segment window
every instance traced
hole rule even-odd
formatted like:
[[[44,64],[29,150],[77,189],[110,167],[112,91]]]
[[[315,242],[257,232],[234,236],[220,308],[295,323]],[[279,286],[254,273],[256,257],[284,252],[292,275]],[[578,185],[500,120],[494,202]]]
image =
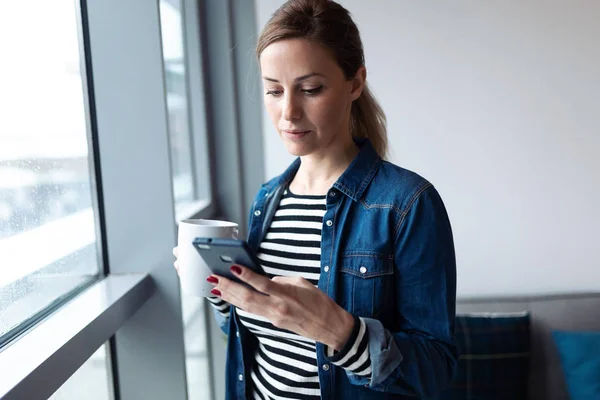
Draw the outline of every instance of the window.
[[[178,0],[160,0],[160,14],[165,77],[168,115],[168,127],[171,155],[171,162],[173,177],[173,190],[178,217],[186,205],[197,199],[194,181],[192,150],[192,139],[190,122],[188,94],[188,84],[185,51],[183,13],[182,2]]]
[[[91,400],[110,400],[115,397],[112,395],[112,380],[109,372],[107,352],[109,347],[108,342],[97,350],[48,400],[78,400],[82,399]]]
[[[255,37],[251,4],[186,0],[163,0],[155,2],[128,2],[124,8],[117,0],[24,1],[0,1],[0,270],[0,397],[69,399],[80,398],[104,399],[113,397],[210,399],[223,397],[223,343],[218,333],[208,338],[208,332],[218,331],[202,298],[184,298],[181,312],[173,307],[178,290],[173,270],[167,271],[165,263],[177,238],[173,210],[178,220],[186,217],[213,218],[220,213],[237,220],[245,182],[236,175],[248,146],[240,146],[237,122],[221,110],[236,109],[235,75],[221,71],[242,71],[234,63],[249,53],[236,44],[232,50],[230,33],[235,32],[243,38]],[[257,136],[243,135],[253,145],[249,154],[262,154],[259,126],[247,130]],[[228,157],[211,156],[227,152],[232,139],[237,150]],[[248,24],[234,24],[229,18],[244,14]],[[110,345],[117,357],[111,359],[106,352]],[[221,179],[236,171],[234,180]],[[170,368],[146,368],[150,365],[166,366]]]
[[[91,174],[94,166],[88,150],[89,144],[85,95],[77,9],[75,2],[51,2],[37,0],[33,2],[10,1],[0,3],[0,46],[3,60],[0,64],[0,188],[0,345],[31,323],[48,308],[63,301],[100,274]]]
[[[205,400],[210,398],[211,387],[207,346],[208,348],[207,334],[208,328],[205,323],[205,315],[203,305],[204,299],[185,295],[182,299],[182,312],[184,332],[185,356],[188,397],[189,400]]]

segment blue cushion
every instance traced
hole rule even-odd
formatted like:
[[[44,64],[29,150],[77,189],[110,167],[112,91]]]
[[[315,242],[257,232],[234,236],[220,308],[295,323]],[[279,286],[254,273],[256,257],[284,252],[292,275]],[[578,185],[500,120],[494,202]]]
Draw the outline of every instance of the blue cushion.
[[[600,399],[600,332],[572,332],[556,331],[552,333],[558,350],[568,390],[572,400],[579,400]]]
[[[439,396],[439,400],[508,400],[514,400],[527,399],[527,386],[529,373],[530,329],[530,315],[526,312],[509,314],[467,315],[457,315],[455,332],[460,355],[457,374],[450,387]]]

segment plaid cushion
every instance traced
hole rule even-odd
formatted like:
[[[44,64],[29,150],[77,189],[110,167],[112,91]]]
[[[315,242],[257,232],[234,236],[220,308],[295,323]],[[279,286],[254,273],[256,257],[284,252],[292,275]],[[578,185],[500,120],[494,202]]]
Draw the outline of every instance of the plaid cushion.
[[[527,312],[515,314],[495,314],[463,315],[456,317],[456,336],[460,354],[458,370],[454,380],[450,388],[443,392],[439,399],[446,400],[454,399],[459,400],[514,400],[527,399],[527,387],[529,364],[530,334],[529,335],[530,317]]]

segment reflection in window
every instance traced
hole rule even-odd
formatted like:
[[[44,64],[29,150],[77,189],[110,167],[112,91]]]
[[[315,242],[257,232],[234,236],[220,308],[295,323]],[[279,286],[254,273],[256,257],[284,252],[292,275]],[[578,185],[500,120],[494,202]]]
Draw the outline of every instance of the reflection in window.
[[[0,3],[0,45],[3,60],[0,64],[0,332],[0,345],[21,327],[49,306],[61,301],[73,291],[98,275],[99,269],[94,211],[92,206],[91,161],[88,152],[87,123],[79,42],[77,10],[74,2],[36,0],[31,2],[13,1]]]
[[[82,399],[89,400],[112,400],[112,385],[107,360],[108,344],[103,344],[50,398],[48,400],[78,400]]]
[[[178,0],[160,0],[160,12],[164,65],[168,114],[168,126],[171,151],[171,160],[173,175],[173,185],[176,207],[180,208],[184,204],[195,200],[191,137],[187,90],[187,84],[184,36],[183,35],[183,15],[182,2]]]
[[[173,185],[177,220],[182,219],[186,204],[198,199],[194,182],[194,161],[192,157],[192,150],[190,119],[188,99],[188,85],[184,36],[184,13],[182,0],[160,0],[160,13],[168,114],[169,133],[173,176]],[[182,297],[182,301],[188,394],[189,400],[204,400],[210,398],[206,328],[204,322],[204,311],[201,298]]]
[[[188,296],[182,296],[182,314],[184,331],[185,357],[187,377],[188,395],[188,400],[206,400],[210,398],[210,379],[207,346],[208,346],[207,337],[208,328],[205,323],[205,317],[203,305],[204,298]]]

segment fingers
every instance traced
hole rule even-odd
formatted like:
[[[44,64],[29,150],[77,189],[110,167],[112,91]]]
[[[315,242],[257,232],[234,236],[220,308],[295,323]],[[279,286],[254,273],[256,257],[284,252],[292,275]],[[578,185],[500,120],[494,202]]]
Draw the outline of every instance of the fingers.
[[[177,272],[178,274],[179,272],[179,265],[178,260],[176,260],[173,265]],[[174,247],[172,251],[173,254],[177,259],[178,255],[178,247]]]
[[[273,281],[267,277],[259,274],[246,267],[238,265],[234,265],[231,269],[232,273],[241,280],[246,283],[258,290],[259,292],[270,295],[279,295],[281,291],[279,289],[279,285],[273,283]]]
[[[246,311],[254,313],[258,315],[262,315],[264,310],[268,309],[267,304],[269,301],[269,297],[255,291],[243,285],[221,276],[216,276],[212,275],[207,280],[215,287],[211,293],[221,298],[225,301],[233,305]]]

